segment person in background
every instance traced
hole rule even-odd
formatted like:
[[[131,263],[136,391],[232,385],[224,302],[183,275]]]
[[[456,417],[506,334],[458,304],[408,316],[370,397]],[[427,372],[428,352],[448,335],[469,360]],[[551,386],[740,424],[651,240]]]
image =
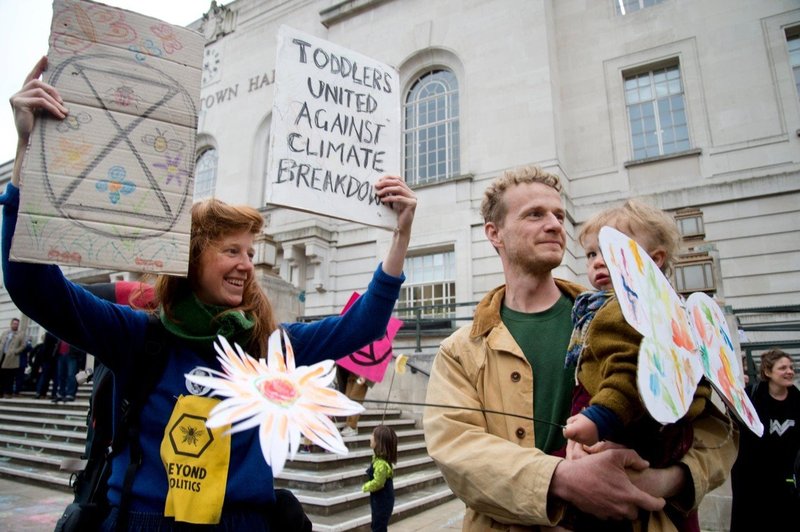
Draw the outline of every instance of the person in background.
[[[56,351],[59,341],[57,337],[46,331],[43,335],[42,342],[35,347],[36,354],[34,360],[39,369],[39,373],[36,384],[36,399],[46,398],[52,381],[53,383],[51,399],[54,400],[57,398],[56,374]]]
[[[359,403],[363,403],[371,383],[362,376],[356,374],[341,366],[337,366],[337,379],[339,383],[340,392],[344,393],[349,399]],[[360,418],[360,414],[355,414],[347,417],[344,426],[341,431],[342,437],[349,437],[358,435],[358,422]]]
[[[33,348],[31,340],[26,337],[24,347],[19,356],[19,365],[14,378],[14,396],[16,397],[20,396],[25,389],[26,377],[26,371],[29,364],[30,354]]]
[[[748,430],[741,430],[740,452],[732,470],[732,499],[731,532],[796,530],[798,525],[793,508],[800,502],[796,477],[800,447],[800,392],[794,384],[795,371],[793,361],[789,354],[779,349],[772,349],[762,353],[758,380],[746,389],[764,427],[764,434],[760,438]]]
[[[65,341],[59,340],[56,349],[56,375],[54,386],[56,396],[51,402],[70,402],[75,401],[77,389],[77,385],[76,375],[80,369],[81,360],[85,360],[86,354],[84,350],[71,345]]]
[[[366,472],[369,479],[362,487],[362,492],[370,492],[371,522],[371,532],[386,532],[393,510],[395,499],[393,484],[393,466],[397,461],[397,453],[398,439],[394,430],[386,425],[379,425],[373,430],[370,440],[370,446],[373,450],[374,454],[370,465]]]
[[[0,348],[2,351],[0,354],[0,396],[7,398],[13,397],[14,393],[15,380],[19,371],[20,365],[20,356],[27,344],[26,336],[27,324],[27,318],[25,326],[20,327],[20,318],[12,318],[9,325],[9,329],[0,336]]]

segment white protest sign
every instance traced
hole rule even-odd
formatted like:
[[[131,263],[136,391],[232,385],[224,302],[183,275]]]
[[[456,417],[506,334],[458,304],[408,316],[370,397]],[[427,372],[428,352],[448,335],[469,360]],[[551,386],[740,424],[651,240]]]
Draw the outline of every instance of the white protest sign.
[[[37,121],[23,171],[19,217],[10,255],[14,260],[186,275],[188,262],[196,130],[204,40],[201,34],[129,11],[81,0],[55,0],[48,55],[48,67],[43,79],[57,88],[70,114],[63,121],[43,114]]]
[[[391,229],[396,226],[396,216],[390,208],[380,204],[372,186],[384,174],[400,175],[400,133],[399,73],[394,68],[330,42],[282,26],[279,31],[266,203]]]

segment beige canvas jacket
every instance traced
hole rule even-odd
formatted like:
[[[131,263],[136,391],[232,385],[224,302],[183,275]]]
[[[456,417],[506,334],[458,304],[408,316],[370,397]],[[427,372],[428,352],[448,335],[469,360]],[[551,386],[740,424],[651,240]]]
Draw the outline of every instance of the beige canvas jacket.
[[[535,448],[534,422],[516,417],[456,409],[427,407],[423,419],[427,448],[451,489],[467,506],[463,531],[536,531],[542,525],[554,525],[562,518],[564,505],[548,498],[550,480],[561,458],[547,455]],[[500,318],[500,311],[506,287],[502,286],[487,294],[477,307],[472,324],[461,328],[443,342],[435,359],[427,393],[427,403],[479,408],[533,417],[533,377],[530,365]],[[736,457],[739,435],[726,418],[709,401],[709,409],[694,422],[695,446],[682,460],[690,473],[695,495],[681,508],[687,511],[696,507],[706,493],[724,482]],[[651,517],[648,530],[675,530],[662,512]],[[572,299],[584,289],[577,284],[556,280],[560,290]]]
[[[17,369],[20,365],[20,355],[26,346],[26,342],[28,319],[23,319],[20,323],[19,327],[9,345],[4,357],[2,357],[2,369]],[[11,333],[10,329],[4,332],[0,337],[0,349],[4,346],[7,338]]]

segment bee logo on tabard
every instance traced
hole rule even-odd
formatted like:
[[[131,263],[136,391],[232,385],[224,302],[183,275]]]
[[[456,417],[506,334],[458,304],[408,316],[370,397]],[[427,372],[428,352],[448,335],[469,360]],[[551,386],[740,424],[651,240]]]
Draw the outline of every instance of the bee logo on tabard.
[[[173,451],[176,455],[196,458],[200,457],[213,442],[215,438],[212,430],[207,430],[206,425],[207,418],[200,416],[184,413],[169,428],[166,434]]]
[[[179,428],[183,435],[182,443],[187,443],[196,447],[199,439],[204,435],[205,431],[193,426],[183,427],[185,426],[180,426]]]

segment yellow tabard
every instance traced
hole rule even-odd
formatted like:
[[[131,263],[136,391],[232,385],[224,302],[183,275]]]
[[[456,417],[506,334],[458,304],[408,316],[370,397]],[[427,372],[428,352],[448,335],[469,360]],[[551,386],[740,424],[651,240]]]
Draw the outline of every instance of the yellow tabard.
[[[219,524],[226,490],[230,453],[230,424],[213,430],[206,427],[206,421],[212,408],[219,403],[218,399],[196,396],[180,396],[167,425],[161,445],[161,457],[167,474],[169,486],[164,512],[165,516],[174,517],[176,521],[197,524]]]

